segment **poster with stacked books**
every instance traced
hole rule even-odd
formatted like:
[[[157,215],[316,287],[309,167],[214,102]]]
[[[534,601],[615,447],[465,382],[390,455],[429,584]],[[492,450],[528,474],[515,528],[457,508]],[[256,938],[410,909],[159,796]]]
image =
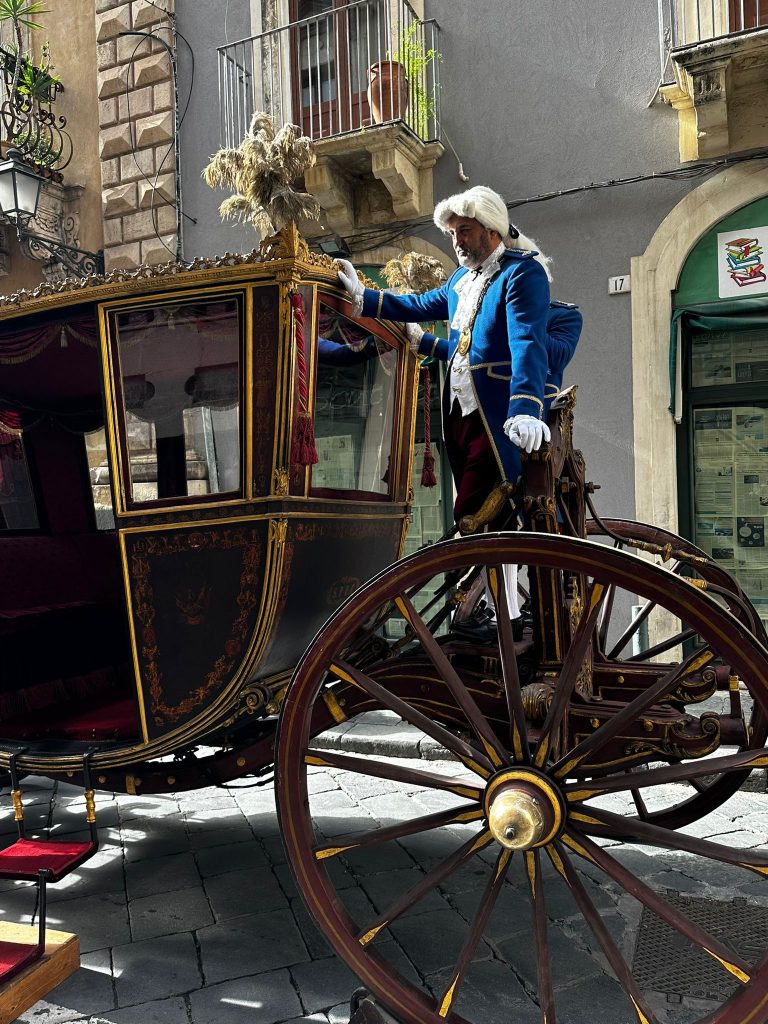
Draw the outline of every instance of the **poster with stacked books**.
[[[693,426],[694,470],[694,542],[735,576],[763,619],[768,625],[768,548],[766,544],[766,519],[768,515],[768,447],[766,443],[768,409],[762,406],[737,405],[725,407],[695,409]]]
[[[764,227],[750,228],[749,231],[717,233],[719,297],[725,298],[768,293],[768,276],[766,272],[766,250],[768,246],[768,226]]]

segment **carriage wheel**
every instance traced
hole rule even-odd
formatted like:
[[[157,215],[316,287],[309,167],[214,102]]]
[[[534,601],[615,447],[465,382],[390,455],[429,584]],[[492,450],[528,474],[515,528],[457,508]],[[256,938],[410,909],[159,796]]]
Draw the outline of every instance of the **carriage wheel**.
[[[502,1020],[569,1022],[569,985],[593,984],[595,998],[616,1002],[614,1020],[664,1024],[740,1024],[768,1017],[768,961],[753,941],[743,950],[635,874],[635,845],[677,858],[686,879],[739,876],[759,882],[768,872],[768,854],[675,832],[640,818],[630,798],[630,783],[623,769],[585,778],[579,767],[664,704],[664,698],[703,663],[716,656],[732,667],[764,713],[768,708],[768,653],[728,612],[681,578],[628,554],[585,541],[535,534],[490,535],[435,545],[389,568],[357,592],[327,623],[299,664],[282,712],[278,744],[278,807],[284,843],[303,898],[328,940],[366,986],[405,1024]],[[501,625],[497,656],[502,667],[502,717],[475,684],[467,685],[414,609],[417,596],[433,577],[468,565],[486,565],[493,582],[499,565],[513,562],[584,574],[590,581],[589,600],[575,628],[543,726],[531,729],[523,703],[519,670],[522,655],[503,623],[506,599],[502,588],[495,588]],[[575,687],[607,590],[613,584],[657,602],[695,627],[706,647],[668,671],[621,713],[603,720],[588,737],[568,742],[564,727],[575,699]],[[363,695],[362,706],[393,710],[443,745],[448,766],[367,758],[316,749],[312,737],[329,701],[328,690]],[[442,680],[441,693],[417,684],[390,662],[386,688],[376,681],[376,664],[359,669],[345,661],[345,653],[376,614],[396,608],[409,620],[419,642],[412,647]],[[713,968],[717,976],[713,991],[684,993],[671,1004],[655,991],[628,948],[647,918],[669,933],[676,958],[692,965],[693,975]],[[397,787],[398,820],[329,820],[307,779],[316,766],[332,766],[342,786],[373,792],[382,780]],[[766,761],[762,750],[650,768],[639,782],[645,796],[713,771],[723,775]],[[396,868],[398,888],[385,891]]]
[[[766,646],[765,631],[755,609],[747,600],[735,578],[690,541],[660,528],[627,520],[608,519],[598,523],[593,520],[588,523],[589,536],[604,536],[603,525],[615,537],[623,538],[625,543],[614,543],[621,550],[632,550],[629,539],[694,557],[689,563],[672,555],[664,565],[676,574],[706,583],[722,604],[752,633]],[[751,774],[748,768],[743,773],[735,772],[692,779],[684,791],[666,807],[658,806],[651,812],[643,804],[639,792],[635,792],[638,812],[648,820],[672,828],[682,827],[709,813],[732,797]],[[651,649],[634,655],[632,643],[655,612],[654,601],[644,602],[637,613],[619,628],[612,628],[615,620],[615,587],[609,587],[600,618],[597,645],[603,656],[616,663],[622,662],[628,666],[643,664],[653,657]],[[748,702],[743,710],[748,726],[746,742],[731,746],[733,752],[764,747],[768,735],[768,718]],[[722,710],[727,702],[740,702],[741,694],[721,692],[710,697],[704,707]],[[690,631],[685,623],[680,629],[670,628],[660,646],[676,645]],[[691,712],[700,714],[702,709],[691,706]]]

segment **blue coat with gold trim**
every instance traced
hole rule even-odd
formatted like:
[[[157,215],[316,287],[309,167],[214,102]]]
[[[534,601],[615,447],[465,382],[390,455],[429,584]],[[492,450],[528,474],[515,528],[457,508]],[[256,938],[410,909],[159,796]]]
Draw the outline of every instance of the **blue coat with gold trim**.
[[[515,480],[520,472],[519,450],[503,433],[503,422],[516,415],[542,416],[548,362],[545,339],[550,303],[548,281],[543,267],[533,259],[534,252],[513,249],[504,251],[500,259],[500,269],[490,282],[475,319],[468,358],[475,395],[502,474],[507,479]],[[463,267],[456,270],[442,287],[423,294],[398,295],[365,289],[362,314],[403,323],[452,319],[459,301],[454,286],[469,271]],[[423,355],[451,361],[456,351],[460,334],[451,327],[449,339],[437,339],[430,335],[423,336],[419,351]],[[447,416],[449,396],[443,393],[443,415]]]

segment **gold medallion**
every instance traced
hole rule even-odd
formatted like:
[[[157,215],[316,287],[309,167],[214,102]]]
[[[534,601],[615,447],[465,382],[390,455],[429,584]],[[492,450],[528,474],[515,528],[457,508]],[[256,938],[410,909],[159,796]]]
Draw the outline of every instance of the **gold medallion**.
[[[466,328],[461,331],[459,336],[458,347],[458,352],[464,357],[470,349],[472,336],[470,329]]]

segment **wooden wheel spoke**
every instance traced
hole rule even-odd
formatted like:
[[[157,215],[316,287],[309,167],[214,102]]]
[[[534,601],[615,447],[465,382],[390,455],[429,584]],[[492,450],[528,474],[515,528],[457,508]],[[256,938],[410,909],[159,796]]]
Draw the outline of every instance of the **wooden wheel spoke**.
[[[513,851],[502,848],[497,859],[494,871],[486,887],[477,913],[449,982],[437,1001],[438,1013],[440,1017],[447,1017],[471,962],[478,944],[481,938],[505,880]]]
[[[482,744],[488,758],[496,769],[511,762],[505,748],[500,742],[489,722],[482,713],[440,646],[432,635],[407,596],[402,595],[395,599],[395,603],[416,634],[425,652],[445,683],[458,706],[462,710],[473,730]]]
[[[648,1007],[625,960],[607,928],[573,865],[567,852],[561,843],[556,843],[547,847],[547,852],[555,868],[565,881],[572,893],[582,915],[598,941],[615,975],[635,1008],[639,1024],[658,1024],[658,1020]]]
[[[600,809],[588,807],[572,809],[570,817],[580,829],[603,837],[624,836],[631,835],[632,839],[650,845],[693,854],[753,871],[762,876],[768,876],[768,853],[729,847],[699,837],[691,836],[644,821]]]
[[[417,903],[428,893],[471,858],[495,841],[489,830],[485,829],[482,832],[468,840],[464,845],[425,875],[421,881],[392,904],[368,927],[358,933],[357,938],[363,948],[374,940],[378,934],[404,912]]]
[[[634,788],[630,790],[632,798],[639,816],[644,820],[648,818],[648,808],[638,788]]]
[[[503,571],[500,565],[488,568],[488,578],[489,588],[496,608],[500,656],[507,705],[510,721],[512,748],[515,761],[527,763],[531,760],[527,737],[526,718],[522,700],[521,687]]]
[[[477,749],[458,737],[400,698],[367,675],[343,661],[339,660],[331,665],[329,670],[342,679],[359,687],[390,710],[437,741],[460,758],[465,765],[485,778],[495,770],[489,759]]]
[[[629,624],[608,653],[607,656],[610,661],[617,658],[620,653],[645,620],[647,619],[656,605],[656,603],[651,601],[646,601],[640,609],[633,617]]]
[[[473,801],[482,802],[483,790],[471,782],[434,773],[405,765],[322,750],[310,750],[305,757],[305,764],[320,767],[339,768],[353,773],[386,779],[403,784],[446,791]]]
[[[705,931],[672,906],[602,849],[581,833],[570,830],[563,835],[563,843],[579,855],[602,869],[607,875],[670,926],[717,961],[727,971],[743,984],[747,984],[751,979],[752,968],[734,951],[729,949],[719,940]]]
[[[442,827],[454,824],[463,824],[481,820],[483,813],[481,808],[469,808],[465,806],[452,808],[376,830],[365,834],[355,833],[335,838],[330,842],[315,847],[314,852],[317,860],[326,859],[352,851],[396,840],[408,836],[424,833]]]
[[[768,767],[768,752],[763,748],[715,757],[704,758],[694,762],[686,762],[642,772],[567,784],[562,788],[569,802],[578,802],[612,792],[619,792],[675,783],[690,782],[695,785],[694,780],[701,776],[720,775],[733,771],[741,771],[751,768]]]
[[[605,585],[598,583],[594,583],[591,590],[588,604],[573,635],[569,649],[565,657],[555,691],[555,695],[544,723],[534,757],[534,762],[537,767],[543,767],[558,731],[573,693],[579,671],[583,663],[587,649],[592,640],[595,626],[606,591]]]
[[[578,767],[589,755],[602,748],[638,718],[650,707],[665,696],[685,676],[702,668],[713,658],[712,652],[708,650],[692,654],[688,659],[665,674],[609,719],[595,732],[585,738],[554,766],[554,772],[557,778],[563,778]]]
[[[534,937],[536,945],[538,998],[541,1009],[543,1024],[555,1024],[555,1014],[554,991],[551,971],[547,920],[539,850],[528,850],[524,856],[525,867],[529,885],[529,893],[531,901]]]
[[[598,624],[598,645],[600,651],[604,651],[607,641],[608,633],[610,626],[616,590],[615,584],[611,584],[608,589],[608,592],[602,608]],[[614,543],[614,547],[619,546]]]
[[[629,663],[633,663],[646,661],[653,657],[659,656],[697,636],[698,632],[696,629],[688,628],[661,642],[637,654],[630,656],[625,660]]]

